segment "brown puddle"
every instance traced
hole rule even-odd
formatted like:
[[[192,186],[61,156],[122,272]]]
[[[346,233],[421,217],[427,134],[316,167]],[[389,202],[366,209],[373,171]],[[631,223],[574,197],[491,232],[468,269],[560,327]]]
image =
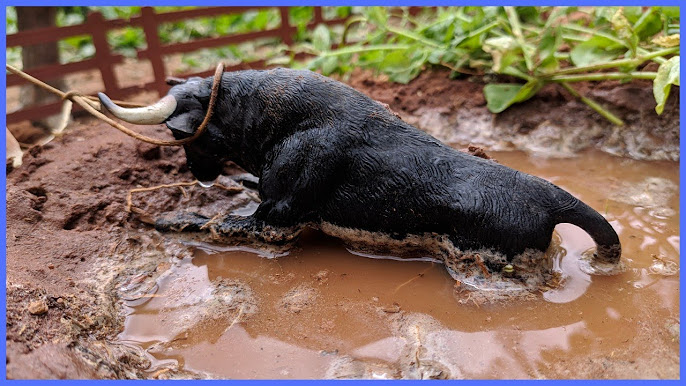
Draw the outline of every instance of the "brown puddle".
[[[492,153],[498,162],[552,181],[606,215],[620,235],[627,271],[617,276],[592,276],[583,273],[578,266],[579,255],[594,244],[588,235],[570,224],[557,225],[564,253],[553,262],[562,272],[564,284],[532,299],[479,303],[456,295],[453,280],[442,265],[430,262],[381,260],[353,255],[337,240],[313,231],[302,236],[299,250],[271,260],[248,251],[218,252],[211,246],[197,246],[194,257],[174,261],[147,298],[125,302],[129,313],[120,342],[142,346],[152,356],[151,376],[169,368],[219,378],[579,378],[647,378],[679,376],[679,242],[678,163],[631,161],[594,152],[571,159],[538,159],[519,153]]]

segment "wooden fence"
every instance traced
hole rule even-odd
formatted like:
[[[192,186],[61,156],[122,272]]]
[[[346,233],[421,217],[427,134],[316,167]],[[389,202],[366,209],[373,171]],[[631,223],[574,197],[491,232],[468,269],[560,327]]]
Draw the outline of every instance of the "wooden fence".
[[[51,80],[70,74],[94,70],[99,71],[107,94],[116,99],[123,99],[132,94],[147,90],[155,90],[161,95],[166,94],[168,87],[165,82],[167,71],[165,67],[164,57],[168,55],[192,52],[200,49],[216,47],[245,42],[265,37],[279,37],[283,43],[290,45],[297,28],[289,22],[288,7],[207,7],[181,11],[158,13],[151,7],[142,7],[140,15],[129,19],[106,20],[99,12],[91,12],[83,24],[61,27],[39,28],[6,35],[6,47],[25,46],[64,39],[73,36],[90,35],[96,52],[93,58],[65,64],[54,64],[28,70],[28,73],[41,80]],[[157,32],[160,24],[202,17],[214,17],[222,15],[234,14],[265,8],[278,9],[281,17],[280,25],[272,29],[217,37],[196,39],[188,42],[163,45]],[[129,26],[142,27],[148,47],[137,51],[137,58],[150,61],[154,78],[152,82],[125,87],[121,87],[114,68],[124,60],[123,56],[113,53],[106,37],[108,31]],[[46,105],[26,107],[7,115],[7,124],[48,116],[58,113],[61,107],[61,102],[55,102]],[[314,7],[314,16],[306,28],[311,29],[321,23],[332,25],[345,23],[346,18],[324,19],[321,7]],[[230,67],[226,70],[252,68],[264,68],[265,62],[260,60]],[[13,74],[7,74],[7,87],[23,85],[27,82]],[[178,75],[182,77],[211,75],[214,70],[195,73]]]

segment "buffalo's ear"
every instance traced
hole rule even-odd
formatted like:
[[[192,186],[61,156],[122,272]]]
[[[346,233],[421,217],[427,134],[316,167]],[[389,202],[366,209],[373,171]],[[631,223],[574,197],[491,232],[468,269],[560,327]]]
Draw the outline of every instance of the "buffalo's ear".
[[[183,84],[185,84],[188,80],[188,79],[176,77],[168,76],[165,80],[166,84],[172,86]]]
[[[204,112],[198,109],[194,109],[174,116],[166,121],[166,125],[177,139],[191,136],[199,126],[204,118]]]

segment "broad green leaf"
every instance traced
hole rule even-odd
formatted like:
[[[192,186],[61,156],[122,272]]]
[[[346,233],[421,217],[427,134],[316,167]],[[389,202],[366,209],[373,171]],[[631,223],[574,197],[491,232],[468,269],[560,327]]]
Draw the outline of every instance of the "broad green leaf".
[[[641,41],[653,36],[661,31],[663,27],[663,22],[659,12],[659,7],[652,7],[642,14],[638,21],[634,24],[633,29],[635,33]]]
[[[430,39],[446,43],[450,41],[454,35],[456,16],[455,14],[444,17],[438,17],[437,20],[432,20],[428,25],[417,28],[415,32],[419,33]]]
[[[473,51],[477,49],[481,48],[482,44],[483,36],[485,34],[481,34],[473,36],[466,35],[464,36],[456,37],[456,41],[459,42],[456,46],[469,51]]]
[[[643,12],[642,7],[638,6],[626,6],[624,7],[623,8],[623,13],[627,20],[631,23],[635,23],[640,19],[643,14]]]
[[[560,65],[559,64],[559,60],[554,56],[550,56],[545,59],[541,61],[537,68],[537,70],[538,70],[544,73],[550,73],[559,70]]]
[[[540,15],[539,11],[541,7],[529,6],[519,6],[515,8],[518,16],[522,23],[534,23],[539,22]]]
[[[562,41],[561,35],[557,27],[548,27],[543,33],[539,42],[537,50],[538,52],[537,63],[538,65],[536,69],[546,71],[553,71],[559,69],[559,61],[554,57]]]
[[[560,43],[561,39],[559,32],[557,28],[550,28],[545,30],[539,42],[538,48],[539,60],[544,60],[551,56],[555,54]]]
[[[517,84],[488,84],[483,88],[484,96],[487,102],[488,110],[494,113],[498,113],[503,111],[513,103],[515,98],[524,85]]]
[[[411,66],[414,68],[421,68],[427,60],[429,56],[430,52],[427,50],[417,48],[413,53],[411,56]]]
[[[424,64],[430,54],[421,49],[421,47],[417,47],[410,50],[413,54],[408,58],[407,54],[399,51],[393,52],[389,54],[384,58],[383,67],[385,73],[389,75],[389,80],[396,82],[406,84],[417,76],[422,69]]]
[[[338,67],[338,58],[334,57],[325,57],[323,60],[321,67],[323,75],[329,75],[333,73]]]
[[[432,64],[440,64],[446,54],[446,50],[441,49],[437,49],[432,51],[431,51],[427,59],[428,62]]]
[[[448,28],[447,28],[442,41],[443,41],[444,44],[448,44],[451,40],[455,33],[455,28],[456,28],[454,23],[451,23]]]
[[[622,45],[618,44],[612,40],[598,35],[596,35],[588,40],[574,47],[570,53],[570,58],[573,64],[580,67],[609,61],[617,58],[620,54],[624,53],[625,49]]]
[[[524,61],[520,51],[515,51],[513,52],[506,52],[499,60],[498,66],[496,68],[495,59],[494,57],[494,64],[492,68],[495,72],[499,73],[503,73],[505,69],[511,66],[518,67],[517,64],[522,64]],[[523,67],[524,65],[520,66]]]
[[[661,13],[667,17],[672,18],[679,18],[680,16],[680,8],[677,6],[663,6],[665,7],[660,7],[660,13]]]
[[[365,66],[372,66],[377,67],[383,60],[387,52],[380,50],[372,51],[363,52],[358,55],[358,64]]]
[[[462,66],[469,58],[469,52],[459,49],[455,48],[448,51],[443,55],[442,60],[447,63],[453,63],[459,65],[457,66]]]
[[[265,30],[269,21],[269,13],[266,11],[260,11],[262,12],[258,12],[253,21],[254,28],[257,30]]]
[[[413,70],[408,70],[403,71],[399,72],[393,73],[388,74],[391,81],[403,84],[406,84],[417,76],[419,71]]]
[[[342,18],[346,17],[350,15],[352,11],[352,7],[350,6],[342,6],[338,7],[334,7],[336,15],[338,18]]]
[[[609,7],[599,7],[595,8],[594,13],[596,17],[596,24],[600,25],[605,22],[610,22],[613,16],[617,11],[619,7],[613,6]]]
[[[655,109],[658,114],[662,114],[671,89],[671,85],[680,85],[680,56],[674,56],[664,63],[662,63],[658,69],[656,78],[654,79],[653,88],[654,95],[657,105]]]
[[[313,45],[316,50],[320,52],[324,52],[329,50],[331,45],[330,38],[330,33],[328,28],[323,24],[319,24],[313,32]]]
[[[411,62],[406,52],[402,51],[393,51],[386,54],[381,64],[381,68],[391,72],[404,70],[411,66]]]
[[[64,42],[73,47],[79,48],[91,43],[91,38],[87,36],[83,35],[85,36],[76,36],[67,38],[63,40]]]
[[[494,113],[498,113],[503,111],[513,104],[524,101],[530,98],[538,92],[543,84],[537,80],[532,80],[523,85],[515,84],[489,84],[484,87],[484,95],[487,102],[488,110]]]
[[[524,101],[529,99],[537,93],[543,86],[543,82],[534,79],[529,81],[522,87],[518,93],[515,98],[515,103]]]
[[[388,19],[388,15],[385,7],[374,6],[372,7],[365,7],[364,12],[365,16],[372,22],[378,25],[385,25]]]
[[[310,6],[295,6],[288,8],[289,20],[294,24],[299,27],[303,27],[312,20],[314,13],[314,8]]]

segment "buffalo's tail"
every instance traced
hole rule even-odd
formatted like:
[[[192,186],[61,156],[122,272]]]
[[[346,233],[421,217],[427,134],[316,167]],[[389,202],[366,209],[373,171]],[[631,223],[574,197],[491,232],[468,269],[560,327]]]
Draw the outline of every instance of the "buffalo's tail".
[[[590,235],[596,244],[597,249],[593,259],[597,263],[619,264],[621,255],[621,245],[617,234],[613,228],[603,216],[592,208],[579,200],[573,199],[572,203],[559,211],[556,217],[556,223],[570,223],[580,227]]]

